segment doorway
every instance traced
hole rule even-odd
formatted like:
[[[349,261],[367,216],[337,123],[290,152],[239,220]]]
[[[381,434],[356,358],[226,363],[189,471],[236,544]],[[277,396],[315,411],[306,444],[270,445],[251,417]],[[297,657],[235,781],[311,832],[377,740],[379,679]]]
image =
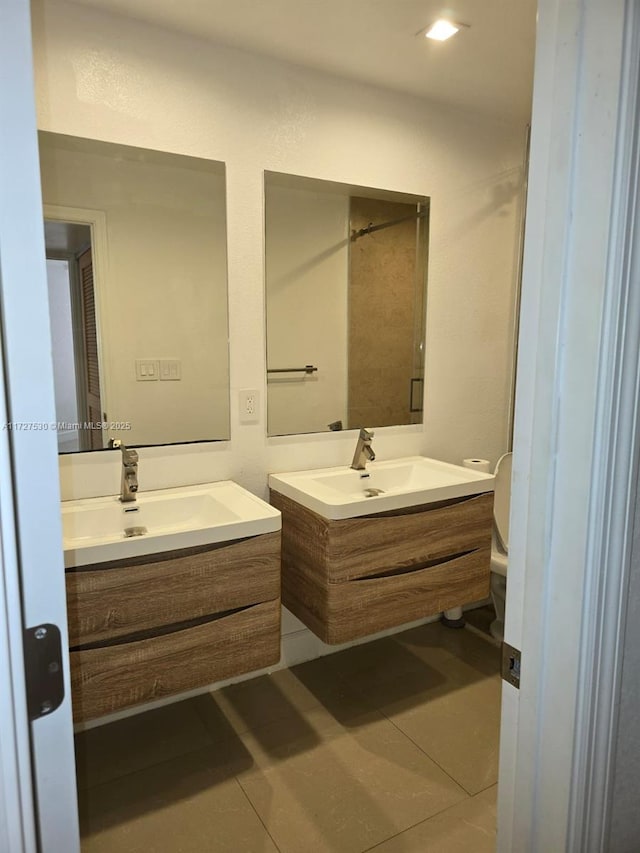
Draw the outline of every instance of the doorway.
[[[104,445],[103,424],[105,416],[101,386],[101,363],[98,306],[92,225],[63,219],[46,217],[44,223],[47,277],[50,313],[50,324],[53,348],[54,386],[56,406],[56,428],[59,453],[101,449]]]

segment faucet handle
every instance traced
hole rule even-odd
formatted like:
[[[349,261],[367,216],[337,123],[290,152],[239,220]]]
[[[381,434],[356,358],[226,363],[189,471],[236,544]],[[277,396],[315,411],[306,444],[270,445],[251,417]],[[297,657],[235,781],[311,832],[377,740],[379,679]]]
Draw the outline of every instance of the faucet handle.
[[[368,430],[365,428],[360,428],[360,437],[363,441],[367,441],[373,439],[375,434],[373,430]]]
[[[132,465],[133,464],[137,464],[138,460],[138,452],[134,449],[128,448],[121,444],[121,448],[123,457],[123,463]]]

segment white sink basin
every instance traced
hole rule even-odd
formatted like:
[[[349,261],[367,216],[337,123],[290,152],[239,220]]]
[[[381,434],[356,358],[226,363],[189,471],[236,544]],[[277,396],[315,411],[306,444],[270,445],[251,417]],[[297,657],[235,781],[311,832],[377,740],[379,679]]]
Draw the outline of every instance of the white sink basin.
[[[358,471],[345,467],[320,469],[269,475],[269,487],[328,519],[345,519],[481,493],[493,491],[494,476],[429,458],[418,456],[388,461],[368,463],[365,471]],[[380,494],[371,494],[366,490],[380,490]]]
[[[115,496],[62,502],[63,541],[66,567],[78,566],[237,539],[276,531],[281,528],[280,512],[232,481],[222,481],[208,484],[138,493],[136,502],[123,503]],[[146,532],[128,537],[126,530],[132,528],[143,528]]]

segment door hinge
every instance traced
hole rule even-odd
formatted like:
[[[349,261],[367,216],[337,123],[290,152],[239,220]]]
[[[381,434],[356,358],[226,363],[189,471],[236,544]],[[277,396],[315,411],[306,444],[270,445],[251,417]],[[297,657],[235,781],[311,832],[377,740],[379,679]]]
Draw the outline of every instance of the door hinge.
[[[518,689],[520,688],[521,662],[521,654],[520,650],[516,649],[505,642],[502,642],[502,664],[501,673],[502,679],[506,681]]]
[[[55,625],[47,623],[24,630],[24,653],[28,711],[31,721],[50,714],[58,708],[64,699],[64,684],[62,660],[62,647],[60,629]]]

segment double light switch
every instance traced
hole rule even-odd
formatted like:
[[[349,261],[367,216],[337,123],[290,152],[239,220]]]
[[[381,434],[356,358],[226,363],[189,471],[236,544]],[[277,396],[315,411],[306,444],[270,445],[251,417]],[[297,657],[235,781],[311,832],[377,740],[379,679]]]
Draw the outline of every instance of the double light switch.
[[[181,379],[181,361],[178,359],[136,359],[136,377],[137,381],[177,381]]]

